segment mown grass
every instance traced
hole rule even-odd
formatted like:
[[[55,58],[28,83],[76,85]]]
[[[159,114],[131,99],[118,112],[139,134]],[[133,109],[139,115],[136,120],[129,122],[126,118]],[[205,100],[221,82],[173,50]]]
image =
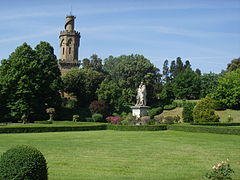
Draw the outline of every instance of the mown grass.
[[[212,165],[223,160],[230,159],[230,163],[235,172],[234,179],[240,179],[240,158],[239,154],[240,144],[240,136],[230,135],[223,135],[203,133],[190,133],[174,131],[157,131],[152,132],[140,131],[116,131],[107,130],[103,131],[71,132],[40,133],[22,134],[0,134],[0,154],[13,146],[20,144],[25,144],[33,146],[37,148],[43,153],[47,160],[49,169],[49,180],[77,180],[82,179],[113,180],[130,179],[153,180],[157,179],[170,180],[202,180],[204,174],[209,171]]]

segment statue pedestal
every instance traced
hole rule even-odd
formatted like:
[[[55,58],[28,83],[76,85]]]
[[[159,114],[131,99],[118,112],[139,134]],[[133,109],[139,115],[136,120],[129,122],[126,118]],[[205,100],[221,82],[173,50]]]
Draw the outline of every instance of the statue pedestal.
[[[147,116],[148,114],[148,110],[151,108],[148,106],[140,105],[136,105],[131,107],[132,111],[132,115],[137,117],[138,118],[142,117],[143,116]]]

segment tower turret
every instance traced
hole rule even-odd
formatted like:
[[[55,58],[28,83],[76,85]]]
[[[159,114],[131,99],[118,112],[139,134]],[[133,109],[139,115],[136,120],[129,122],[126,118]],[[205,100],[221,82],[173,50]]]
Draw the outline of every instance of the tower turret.
[[[78,68],[80,65],[80,63],[78,59],[78,50],[80,42],[80,33],[74,30],[74,24],[75,16],[71,16],[73,15],[69,16],[66,16],[66,19],[65,30],[60,32],[60,37],[59,35],[60,41],[60,57],[59,64],[62,75],[66,74],[70,69],[74,68]]]

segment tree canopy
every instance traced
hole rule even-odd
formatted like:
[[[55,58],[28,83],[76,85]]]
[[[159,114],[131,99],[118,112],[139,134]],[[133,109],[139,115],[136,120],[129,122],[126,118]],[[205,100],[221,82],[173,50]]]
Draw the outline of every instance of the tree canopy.
[[[66,74],[62,79],[63,79],[64,87],[64,91],[71,94],[76,97],[78,101],[81,105],[85,105],[88,106],[92,100],[97,100],[96,91],[103,80],[104,78],[104,74],[100,72],[94,70],[90,68],[84,68],[82,69],[73,69]]]
[[[240,109],[240,68],[237,69],[229,72],[228,72],[219,80],[217,88],[215,90],[210,96],[224,107],[226,108],[235,109]]]
[[[5,111],[4,116],[8,116],[14,119],[21,119],[25,121],[32,119],[43,119],[43,117],[46,113],[45,112],[46,108],[51,107],[57,108],[60,103],[60,96],[59,92],[61,85],[60,72],[58,68],[56,56],[55,56],[52,48],[49,43],[41,42],[33,49],[25,43],[21,46],[17,47],[15,51],[10,55],[8,59],[1,61],[0,80],[0,85],[1,89],[0,93],[0,97],[3,97],[4,107],[8,109]]]
[[[148,59],[141,55],[128,55],[130,56],[122,55],[124,56],[116,57],[111,56],[106,59],[103,67],[104,71],[108,74],[108,78],[101,84],[99,89],[97,92],[99,99],[107,100],[106,101],[111,104],[111,103],[118,104],[116,109],[120,109],[124,107],[129,106],[134,104],[136,100],[136,90],[141,82],[145,83],[147,87],[148,96],[148,100],[151,104],[156,98],[156,92],[159,86],[161,76],[159,72],[159,69],[154,66]],[[110,94],[108,97],[106,92],[110,92],[111,90],[111,94],[119,94],[113,98]]]

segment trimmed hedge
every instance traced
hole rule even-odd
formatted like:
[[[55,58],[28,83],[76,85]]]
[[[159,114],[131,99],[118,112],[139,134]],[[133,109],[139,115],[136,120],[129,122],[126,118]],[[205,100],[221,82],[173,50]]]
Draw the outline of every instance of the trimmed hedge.
[[[223,134],[229,134],[236,135],[240,135],[240,128],[238,127],[225,127],[207,126],[185,125],[171,125],[167,127],[169,128],[167,129],[179,131],[192,132],[210,133]]]
[[[189,124],[193,125],[197,125],[208,126],[240,126],[240,123],[226,123],[216,122],[212,122],[198,123],[193,122]]]
[[[128,131],[154,131],[167,130],[167,126],[166,124],[163,124],[159,125],[109,125],[108,124],[107,129],[112,130]]]
[[[30,133],[47,132],[54,132],[71,131],[80,131],[97,130],[106,130],[107,126],[108,125],[104,124],[103,125],[85,126],[56,126],[34,127],[8,127],[6,126],[0,127],[0,133]]]

